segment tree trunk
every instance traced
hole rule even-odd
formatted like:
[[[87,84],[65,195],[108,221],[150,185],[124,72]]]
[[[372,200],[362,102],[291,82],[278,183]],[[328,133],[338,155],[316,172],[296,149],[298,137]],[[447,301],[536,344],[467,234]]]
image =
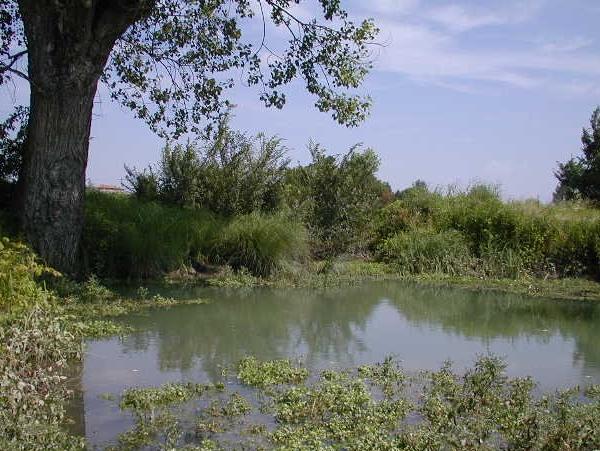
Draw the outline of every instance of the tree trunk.
[[[23,223],[27,238],[37,252],[53,267],[70,275],[75,272],[83,223],[83,214],[85,187],[85,178],[93,103],[96,87],[95,83],[80,92],[74,92],[73,86],[62,88],[58,86],[51,92],[39,91],[32,87],[30,103],[30,115],[24,176],[23,209],[22,213]]]
[[[92,0],[69,2],[50,0],[18,0],[27,41],[28,59],[28,72],[31,90],[28,135],[25,148],[22,186],[23,192],[21,216],[24,230],[29,241],[42,258],[51,266],[72,276],[76,271],[84,217],[85,173],[87,163],[93,104],[98,82],[114,44],[130,25],[154,4],[148,0]]]

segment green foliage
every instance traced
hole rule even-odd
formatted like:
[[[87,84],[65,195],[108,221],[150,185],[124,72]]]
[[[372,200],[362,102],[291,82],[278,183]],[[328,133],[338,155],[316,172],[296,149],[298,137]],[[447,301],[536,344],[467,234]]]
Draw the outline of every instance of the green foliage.
[[[13,183],[17,181],[22,164],[23,147],[26,135],[28,116],[29,111],[27,107],[17,106],[14,110],[4,121],[0,123],[0,182],[6,182]]]
[[[123,183],[124,187],[134,195],[138,199],[144,201],[156,201],[159,197],[159,182],[158,177],[151,165],[139,172],[136,168],[130,168],[125,165],[125,182]]]
[[[306,232],[300,224],[281,215],[266,216],[256,213],[236,217],[222,230],[215,242],[212,252],[212,259],[235,269],[245,268],[255,275],[260,276],[267,276],[280,267],[287,260],[302,258],[307,252]]]
[[[131,410],[139,414],[142,414],[147,411],[153,411],[157,408],[171,405],[184,403],[192,398],[200,395],[208,389],[208,386],[202,384],[188,383],[173,383],[166,384],[158,388],[151,387],[147,388],[137,388],[127,389],[122,395],[120,403],[121,409],[127,410]]]
[[[122,278],[154,276],[186,266],[193,266],[199,263],[214,263],[228,265],[237,270],[245,268],[255,276],[267,276],[280,267],[288,260],[302,258],[307,252],[306,232],[300,224],[281,215],[266,215],[255,213],[235,217],[227,221],[203,210],[164,205],[160,203],[139,201],[135,197],[110,195],[92,191],[88,193],[84,239],[84,253],[89,271],[102,276]]]
[[[591,276],[597,278],[600,274],[600,256],[597,243],[600,230],[600,215],[594,210],[577,204],[544,206],[534,202],[502,202],[495,187],[476,185],[465,191],[451,191],[446,194],[418,189],[407,189],[398,199],[381,210],[375,220],[372,246],[381,260],[398,264],[402,271],[409,273],[441,272],[453,275],[466,275],[487,277],[516,278],[531,276],[554,277]]]
[[[193,143],[171,145],[167,144],[163,150],[160,163],[156,169],[150,167],[142,171],[126,168],[126,185],[136,197],[146,200],[159,200],[169,205],[178,205],[183,207],[202,208],[223,216],[247,214],[257,211],[264,212],[273,212],[280,206],[283,187],[283,181],[288,162],[285,157],[286,151],[278,137],[267,137],[263,134],[252,137],[231,130],[226,117],[220,124],[218,131],[212,140],[205,140],[200,147]]]
[[[45,273],[54,272],[40,263],[36,256],[26,245],[5,238],[0,238],[0,310],[11,312],[16,312],[47,301],[49,296],[48,292],[39,286],[36,279]]]
[[[600,201],[600,106],[594,110],[591,117],[589,129],[584,128],[581,139],[583,155],[571,159],[564,163],[559,163],[558,170],[554,173],[559,182],[554,195],[555,201],[565,200],[586,199],[598,202]]]
[[[411,274],[420,273],[438,273],[455,274],[468,272],[473,262],[467,242],[463,235],[456,231],[450,231],[436,232],[427,228],[401,232],[385,240],[380,247],[379,256],[383,261],[395,264],[400,272]]]
[[[379,205],[380,198],[387,187],[377,179],[375,174],[379,167],[379,158],[370,148],[361,152],[357,145],[340,157],[327,155],[322,147],[312,142],[309,146],[313,162],[306,166],[293,169],[288,175],[286,190],[286,202],[289,209],[306,223],[311,235],[314,251],[318,256],[325,257],[336,255],[345,252],[355,252],[364,249],[367,239],[367,225]]]
[[[83,246],[85,263],[89,271],[99,275],[123,278],[130,277],[146,277],[177,269],[191,262],[206,253],[221,224],[219,220],[212,215],[201,210],[183,209],[179,207],[162,205],[154,202],[143,202],[129,196],[112,195],[91,191],[87,194],[86,217]]]
[[[304,21],[290,11],[297,2],[286,0],[270,3],[258,17],[253,4],[247,1],[200,3],[164,0],[153,4],[135,26],[123,27],[126,31],[113,50],[104,75],[113,97],[158,131],[180,135],[190,130],[195,132],[204,118],[215,119],[232,105],[224,97],[224,93],[235,84],[230,72],[243,67],[241,75],[244,84],[260,87],[260,98],[267,107],[282,108],[287,100],[282,88],[296,79],[302,80],[308,92],[316,97],[315,105],[319,111],[330,112],[340,124],[355,125],[366,117],[371,99],[356,94],[355,89],[359,87],[370,68],[370,53],[367,45],[379,32],[370,19],[354,24],[337,0],[321,0],[320,17]],[[246,37],[241,23],[253,17],[257,20],[270,20],[276,28],[289,35],[289,45],[282,49],[277,60],[265,62],[260,56],[265,42],[256,47],[252,36]]]
[[[249,357],[240,362],[238,377],[252,396],[244,397],[227,389],[227,385],[201,386],[194,384],[175,384],[125,391],[121,407],[136,412],[136,423],[133,429],[120,436],[118,449],[159,448],[178,449],[185,443],[186,449],[391,450],[401,449],[414,450],[447,449],[487,450],[498,449],[525,450],[591,450],[600,447],[600,404],[598,387],[578,388],[555,394],[539,396],[531,378],[508,378],[504,361],[492,356],[482,356],[476,361],[473,367],[459,374],[447,363],[438,371],[407,377],[390,357],[382,363],[343,371],[325,370],[318,376],[310,377],[305,369],[292,366],[288,361],[258,361]],[[195,412],[199,412],[193,433],[189,433],[189,421],[181,420],[174,407],[191,401]]]
[[[47,449],[66,450],[84,449],[83,439],[77,437],[69,436],[63,428],[65,417],[65,401],[71,393],[66,384],[65,370],[69,361],[80,358],[81,354],[81,338],[68,330],[69,318],[55,315],[50,311],[35,307],[0,330],[0,448],[9,450]]]
[[[253,357],[246,357],[239,362],[237,376],[242,383],[255,387],[266,387],[270,385],[291,384],[297,384],[305,380],[308,376],[308,372],[305,368],[296,366],[289,360],[277,360],[262,362]]]

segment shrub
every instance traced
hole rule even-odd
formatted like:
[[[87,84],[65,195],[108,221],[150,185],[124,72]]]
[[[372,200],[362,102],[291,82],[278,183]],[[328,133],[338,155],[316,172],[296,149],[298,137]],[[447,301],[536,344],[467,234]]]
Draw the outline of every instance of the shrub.
[[[462,234],[456,231],[437,232],[431,229],[416,229],[399,233],[384,241],[379,250],[379,255],[382,260],[397,265],[400,272],[413,274],[422,273],[432,273],[463,274],[469,271],[473,263],[468,244]]]
[[[302,257],[307,251],[306,231],[301,225],[281,215],[270,216],[253,213],[248,215],[240,216],[232,220],[223,230],[216,241],[213,250],[213,259],[220,263],[229,265],[235,269],[246,268],[253,274],[259,276],[267,276],[282,265],[285,260]]]
[[[282,144],[282,140],[276,137],[268,137],[263,134],[252,137],[229,129],[228,122],[224,121],[213,139],[203,141],[198,145],[193,142],[172,145],[168,142],[162,152],[161,160],[157,168],[149,167],[142,171],[126,168],[126,187],[140,199],[151,200],[158,199],[166,204],[206,209],[223,216],[230,216],[250,213],[254,211],[273,212],[280,206],[282,196],[284,179],[289,160],[285,157],[287,150]]]
[[[362,151],[356,145],[341,157],[326,155],[325,150],[317,144],[311,143],[309,147],[313,161],[305,167],[295,168],[288,172],[286,187],[286,205],[309,229],[315,253],[321,257],[328,257],[345,252],[358,252],[367,246],[369,228],[367,227],[380,204],[384,192],[390,188],[378,180],[375,174],[379,167],[379,158],[370,148]]]
[[[51,270],[40,263],[34,253],[24,244],[12,241],[4,237],[0,241],[0,310],[14,312],[47,301],[48,293],[37,284],[36,278]]]
[[[391,258],[386,252],[395,241],[391,239],[386,248],[383,244],[397,233],[425,229],[436,231],[442,234],[460,232],[462,244],[467,244],[471,254],[477,260],[473,267],[477,274],[484,276],[517,278],[525,275],[538,276],[587,276],[600,277],[600,266],[597,248],[597,241],[600,234],[600,214],[595,210],[578,203],[545,206],[537,202],[502,202],[496,188],[483,185],[476,185],[466,191],[450,190],[447,194],[432,193],[424,189],[410,188],[402,192],[398,200],[381,210],[374,222],[373,249],[381,249],[380,258]],[[427,236],[428,232],[418,233],[414,236]]]

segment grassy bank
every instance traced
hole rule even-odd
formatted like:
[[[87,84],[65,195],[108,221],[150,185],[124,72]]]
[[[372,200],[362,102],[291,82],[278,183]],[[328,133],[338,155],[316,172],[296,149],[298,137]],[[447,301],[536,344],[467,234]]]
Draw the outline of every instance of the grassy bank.
[[[139,200],[132,196],[116,196],[93,192],[88,193],[84,251],[87,272],[106,278],[119,279],[162,278],[166,273],[175,279],[220,285],[324,286],[357,282],[374,278],[398,278],[475,288],[504,290],[523,294],[564,299],[598,299],[598,279],[600,272],[600,214],[598,210],[579,203],[543,205],[538,202],[503,202],[492,188],[479,186],[463,192],[440,193],[418,188],[409,190],[378,211],[362,232],[354,234],[363,238],[363,243],[354,243],[345,253],[332,255],[323,260],[319,241],[314,239],[312,229],[289,211],[269,214],[253,213],[226,218],[197,208],[186,208]]]
[[[235,269],[245,268],[254,275],[267,276],[279,268],[284,261],[303,258],[306,254],[306,232],[302,225],[282,214],[268,214],[252,213],[231,218],[225,218],[203,210],[171,206],[156,202],[139,200],[131,196],[105,194],[91,190],[87,196],[83,257],[86,272],[109,278],[136,279],[162,276],[166,273],[183,269],[195,269],[201,273],[209,265],[228,265]]]
[[[414,188],[380,211],[375,227],[372,247],[378,259],[394,265],[399,272],[407,274],[439,274],[493,278],[552,278],[575,277],[600,278],[600,211],[578,203],[544,205],[534,201],[524,202],[503,202],[491,187],[477,186],[465,192],[443,194]]]

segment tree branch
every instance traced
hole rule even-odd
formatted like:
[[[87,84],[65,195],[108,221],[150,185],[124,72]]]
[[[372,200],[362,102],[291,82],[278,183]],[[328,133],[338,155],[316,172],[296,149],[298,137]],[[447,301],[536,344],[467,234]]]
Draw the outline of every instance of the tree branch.
[[[24,74],[17,70],[12,68],[13,65],[22,57],[28,53],[27,50],[23,50],[13,55],[8,55],[8,59],[11,60],[6,64],[0,64],[0,73],[8,71],[15,73],[20,74],[20,76],[23,76]]]

